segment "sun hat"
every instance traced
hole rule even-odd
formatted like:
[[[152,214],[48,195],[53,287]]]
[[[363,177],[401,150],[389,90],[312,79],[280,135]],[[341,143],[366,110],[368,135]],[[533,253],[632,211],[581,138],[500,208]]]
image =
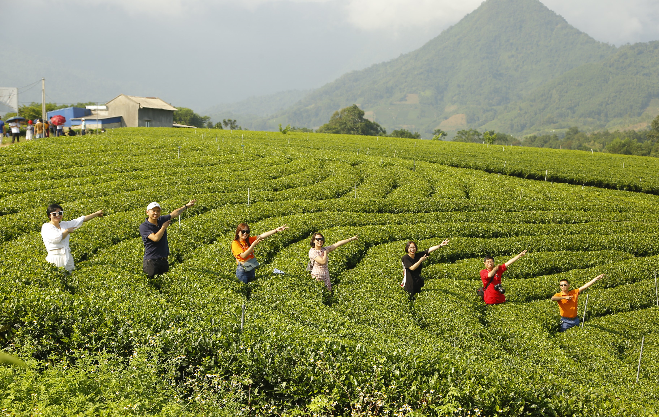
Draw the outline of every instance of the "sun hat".
[[[156,202],[154,202],[150,203],[147,207],[147,210],[150,210],[156,207],[159,207],[160,209],[160,205]]]

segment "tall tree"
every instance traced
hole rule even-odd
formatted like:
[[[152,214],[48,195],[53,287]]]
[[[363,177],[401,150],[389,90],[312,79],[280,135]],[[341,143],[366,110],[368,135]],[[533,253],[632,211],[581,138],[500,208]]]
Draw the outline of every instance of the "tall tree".
[[[206,116],[201,116],[197,114],[192,110],[188,108],[182,107],[178,107],[173,115],[173,119],[174,123],[198,127],[200,128],[205,126],[210,121],[210,117]]]
[[[420,139],[421,137],[420,133],[416,132],[412,132],[405,129],[397,129],[399,130],[395,130],[389,135],[392,137],[405,138]]]
[[[433,130],[433,136],[432,140],[443,140],[443,138],[447,136],[447,133],[441,129],[438,128]]]
[[[658,116],[652,121],[651,125],[650,130],[647,134],[648,139],[652,140],[653,141],[659,141],[659,116]]]
[[[359,108],[355,103],[353,105],[334,112],[329,122],[321,126],[318,130],[319,133],[347,134],[373,136],[382,135],[386,135],[386,130],[376,123],[364,118],[365,112]]]
[[[482,143],[482,134],[478,131],[474,129],[469,129],[467,130],[462,130],[458,131],[456,135],[453,139],[453,141],[460,142],[465,142]]]
[[[236,120],[234,119],[223,119],[222,123],[224,126],[224,128],[232,130],[241,130],[241,127],[238,125]]]

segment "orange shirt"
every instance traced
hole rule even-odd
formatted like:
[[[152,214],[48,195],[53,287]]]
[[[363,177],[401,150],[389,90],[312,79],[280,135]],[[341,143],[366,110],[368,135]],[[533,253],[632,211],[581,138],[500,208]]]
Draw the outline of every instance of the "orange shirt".
[[[577,318],[577,306],[579,291],[579,289],[573,289],[566,294],[572,296],[571,300],[562,299],[557,301],[560,311],[561,317],[570,318]],[[560,292],[553,296],[565,296]]]
[[[258,238],[255,236],[249,238],[249,245],[246,241],[244,244],[241,240],[236,240],[232,241],[231,247],[232,253],[237,260],[237,261],[242,262],[246,261],[250,259],[255,258],[253,252],[244,259],[239,255],[249,249],[250,245]]]

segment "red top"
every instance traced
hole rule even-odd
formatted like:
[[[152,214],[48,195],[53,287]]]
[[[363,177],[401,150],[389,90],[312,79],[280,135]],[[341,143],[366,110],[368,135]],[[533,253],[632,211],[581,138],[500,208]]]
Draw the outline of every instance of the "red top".
[[[506,264],[501,264],[498,270],[492,278],[491,282],[485,291],[484,300],[485,304],[497,304],[504,303],[506,300],[505,295],[497,291],[494,287],[502,282],[501,274],[507,270]],[[490,280],[488,276],[489,272],[486,268],[480,271],[480,275],[483,285],[486,286]]]

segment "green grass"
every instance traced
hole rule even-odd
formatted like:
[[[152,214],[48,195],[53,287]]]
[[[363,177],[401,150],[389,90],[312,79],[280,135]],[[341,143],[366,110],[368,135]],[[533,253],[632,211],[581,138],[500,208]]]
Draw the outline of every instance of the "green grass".
[[[659,198],[659,163],[650,158],[429,141],[312,134],[160,129],[116,129],[98,137],[45,139],[0,149],[3,182],[0,194],[0,348],[25,360],[28,368],[0,367],[0,409],[11,415],[558,415],[655,415],[659,407],[657,370],[659,316],[656,303],[654,275],[659,254],[656,209]],[[141,272],[142,244],[138,231],[147,203],[158,200],[168,213],[194,197],[199,203],[169,228],[170,270],[154,287]],[[103,208],[107,216],[88,222],[70,238],[77,269],[69,278],[47,263],[39,232],[48,203],[61,202],[68,220]],[[261,265],[256,282],[245,286],[234,279],[235,265],[228,248],[237,224],[245,220],[257,234],[287,223],[290,228],[267,239],[255,250]],[[568,277],[577,287],[601,272],[608,276],[590,289],[585,327],[558,334],[558,307],[548,299],[557,291],[557,280]],[[530,252],[503,275],[509,303],[486,308],[475,296],[482,256],[489,252],[502,262],[525,248]],[[424,269],[426,285],[413,303],[399,287],[404,243],[411,238],[423,249],[447,239],[452,242],[431,255]],[[334,294],[329,294],[305,272],[310,234],[320,230],[330,243],[357,234],[360,238],[329,255]],[[645,338],[638,384],[636,378],[641,338]],[[240,327],[243,304],[246,326]]]

